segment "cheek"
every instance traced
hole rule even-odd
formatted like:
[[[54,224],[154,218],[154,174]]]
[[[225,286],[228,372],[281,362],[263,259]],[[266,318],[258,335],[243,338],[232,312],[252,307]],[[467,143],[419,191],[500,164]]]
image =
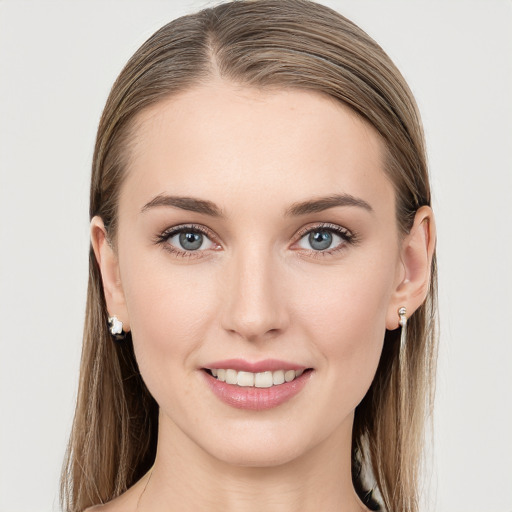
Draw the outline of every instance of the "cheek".
[[[190,360],[205,338],[205,334],[209,328],[215,306],[213,299],[215,283],[203,277],[197,267],[192,269],[186,265],[170,268],[162,262],[161,256],[153,259],[143,254],[139,257],[133,253],[124,263],[121,272],[137,360],[142,374],[152,379],[164,376],[167,381],[177,371],[189,370],[193,372],[194,367]],[[142,268],[143,272],[135,272],[132,270]]]
[[[356,345],[364,342],[366,338],[371,338],[380,333],[384,333],[386,315],[393,289],[394,267],[391,261],[387,265],[384,260],[377,263],[371,262],[362,262],[355,265],[346,265],[334,270],[326,269],[323,274],[311,273],[307,278],[309,282],[304,284],[302,292],[294,294],[297,298],[297,309],[301,311],[300,316],[308,319],[312,331],[327,334],[325,340],[344,339],[347,343]]]
[[[355,407],[364,396],[372,381],[379,362],[385,334],[386,316],[393,287],[393,272],[386,272],[387,268],[394,268],[391,261],[388,266],[383,261],[379,265],[371,263],[339,269],[339,272],[332,272],[324,279],[316,279],[316,287],[312,282],[307,294],[302,294],[302,299],[297,308],[297,321],[302,323],[308,334],[308,338],[314,340],[331,382],[337,382],[340,386],[332,389],[344,389],[343,397],[337,397],[338,400],[347,400],[347,408]],[[321,287],[317,283],[324,283]]]

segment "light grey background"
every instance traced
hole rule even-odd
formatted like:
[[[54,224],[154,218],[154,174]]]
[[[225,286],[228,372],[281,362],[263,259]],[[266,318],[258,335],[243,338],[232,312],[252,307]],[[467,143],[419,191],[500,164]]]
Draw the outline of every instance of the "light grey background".
[[[111,84],[127,59],[152,32],[174,17],[207,5],[207,1],[0,1],[0,512],[40,512],[58,510],[58,479],[73,412],[77,383],[86,288],[88,243],[88,185],[95,130]],[[512,512],[512,336],[510,330],[512,316],[512,2],[507,0],[449,1],[330,0],[324,1],[358,23],[384,47],[409,81],[422,110],[428,145],[439,233],[440,295],[442,330],[431,486],[429,493],[430,509],[441,512]]]

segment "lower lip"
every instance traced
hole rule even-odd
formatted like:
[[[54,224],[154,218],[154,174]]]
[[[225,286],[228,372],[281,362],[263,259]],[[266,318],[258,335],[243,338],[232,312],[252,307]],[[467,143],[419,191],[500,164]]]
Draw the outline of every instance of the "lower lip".
[[[312,372],[311,370],[304,373],[290,382],[286,382],[280,385],[274,386],[267,388],[244,387],[223,382],[215,378],[205,371],[202,371],[210,388],[217,397],[229,406],[240,409],[255,410],[264,410],[276,407],[287,401],[299,393],[309,381]]]

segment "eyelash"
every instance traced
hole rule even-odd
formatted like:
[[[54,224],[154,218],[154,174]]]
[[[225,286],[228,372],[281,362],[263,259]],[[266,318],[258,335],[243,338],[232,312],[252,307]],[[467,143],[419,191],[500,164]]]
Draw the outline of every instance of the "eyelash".
[[[200,250],[193,251],[179,250],[173,246],[168,242],[169,238],[177,234],[184,233],[196,233],[204,235],[210,240],[214,237],[212,232],[200,225],[192,224],[181,225],[170,228],[157,236],[155,242],[162,245],[167,251],[178,257],[193,259],[194,258],[202,257],[201,253],[205,251],[198,251]]]
[[[308,251],[308,257],[321,258],[331,256],[347,249],[347,245],[356,245],[358,241],[356,234],[343,227],[329,223],[321,223],[314,226],[309,226],[302,229],[297,233],[297,244],[305,236],[310,233],[317,231],[326,231],[339,236],[343,240],[339,245],[329,249],[319,251],[311,250]]]
[[[346,249],[348,245],[355,245],[358,241],[357,235],[347,229],[337,225],[328,223],[322,223],[316,225],[303,228],[297,234],[297,239],[294,244],[298,243],[305,236],[310,233],[317,231],[326,231],[339,236],[344,241],[332,249],[320,250],[308,250],[308,256],[318,258],[329,256],[337,253]],[[168,229],[156,236],[155,243],[161,245],[169,252],[178,257],[189,258],[196,258],[203,257],[201,253],[205,252],[205,250],[194,250],[196,251],[179,250],[168,242],[169,238],[180,233],[196,233],[204,235],[213,243],[215,237],[211,231],[200,225],[192,224],[176,226]]]

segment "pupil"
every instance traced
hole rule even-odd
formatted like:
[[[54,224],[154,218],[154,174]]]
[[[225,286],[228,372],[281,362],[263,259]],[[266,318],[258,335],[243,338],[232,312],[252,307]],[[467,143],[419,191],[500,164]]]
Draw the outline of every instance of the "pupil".
[[[328,249],[332,242],[332,234],[328,231],[316,231],[309,234],[309,242],[312,248],[316,250],[323,250]]]
[[[200,248],[202,244],[203,240],[203,235],[199,233],[189,232],[184,233],[180,233],[179,240],[182,247],[187,250],[196,250]]]

